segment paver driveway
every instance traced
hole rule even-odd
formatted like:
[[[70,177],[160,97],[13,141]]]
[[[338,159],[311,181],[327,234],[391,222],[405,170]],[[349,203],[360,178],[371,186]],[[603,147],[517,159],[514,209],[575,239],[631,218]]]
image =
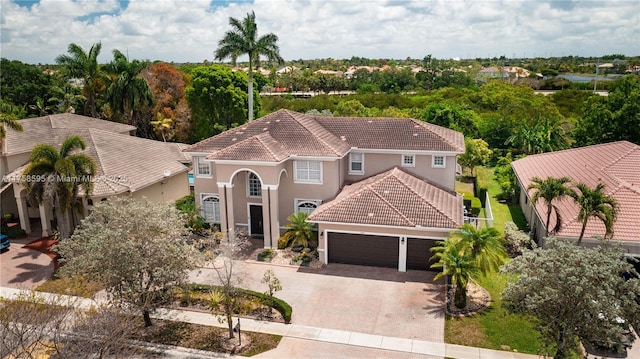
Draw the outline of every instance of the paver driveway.
[[[9,250],[0,254],[0,286],[4,286],[23,289],[32,289],[43,282],[50,278],[54,270],[54,265],[52,259],[46,255],[35,250],[23,247],[29,240],[13,240]]]
[[[284,289],[275,295],[285,300],[293,307],[292,323],[317,327],[437,342],[444,342],[443,286],[433,282],[434,273],[423,271],[410,271],[402,273],[392,269],[336,264],[331,264],[321,270],[273,265],[248,261],[242,262],[238,261],[236,267],[241,273],[242,287],[261,292],[267,291],[266,285],[259,282],[267,269],[272,269],[280,280]],[[198,272],[193,272],[191,277],[192,282],[214,284],[216,275],[212,269],[203,269]]]

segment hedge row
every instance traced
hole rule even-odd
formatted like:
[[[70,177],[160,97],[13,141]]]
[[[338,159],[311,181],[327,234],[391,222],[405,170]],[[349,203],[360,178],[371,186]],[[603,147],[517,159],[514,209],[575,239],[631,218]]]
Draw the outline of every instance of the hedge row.
[[[263,304],[270,305],[275,309],[279,311],[283,316],[286,324],[290,323],[292,314],[292,307],[288,303],[283,300],[276,297],[274,297],[270,304],[270,297],[266,294],[241,288],[238,288],[238,292],[244,295],[248,296],[252,296],[258,298]],[[208,292],[222,287],[218,286],[214,286],[203,284],[190,284],[189,288],[191,291]]]
[[[476,197],[474,197],[473,193],[469,192],[462,191],[461,194],[463,194],[463,202],[465,206],[466,207],[470,207],[473,215],[478,216],[481,212],[482,205],[480,199]]]
[[[488,183],[487,178],[482,177],[480,176],[476,176],[475,179],[474,185],[475,197],[478,197],[481,203],[482,208],[486,208],[486,202],[485,204],[488,185]]]

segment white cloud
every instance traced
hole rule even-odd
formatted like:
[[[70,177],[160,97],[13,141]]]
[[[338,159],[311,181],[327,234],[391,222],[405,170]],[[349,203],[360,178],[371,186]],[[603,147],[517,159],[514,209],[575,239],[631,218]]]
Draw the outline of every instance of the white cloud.
[[[430,53],[439,58],[460,57],[512,56],[573,55],[595,56],[619,52],[631,56],[640,55],[640,4],[637,0],[623,1],[518,1],[374,0],[366,1],[344,0],[256,0],[251,3],[202,0],[133,0],[123,9],[116,0],[43,0],[29,7],[19,6],[9,0],[1,0],[1,56],[30,63],[52,63],[57,56],[66,52],[68,44],[76,43],[86,49],[99,40],[104,45],[100,62],[110,61],[113,48],[129,53],[132,58],[181,62],[211,60],[218,41],[229,28],[228,17],[242,18],[250,11],[255,10],[260,34],[272,32],[278,35],[281,54],[285,59],[372,57],[377,58],[421,58]]]

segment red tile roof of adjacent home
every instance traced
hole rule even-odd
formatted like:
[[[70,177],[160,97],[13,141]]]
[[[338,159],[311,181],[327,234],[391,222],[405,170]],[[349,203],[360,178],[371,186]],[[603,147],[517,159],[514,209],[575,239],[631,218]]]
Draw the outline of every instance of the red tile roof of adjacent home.
[[[455,228],[463,223],[462,204],[462,196],[452,191],[448,191],[410,174],[396,167],[390,170],[353,184],[344,187],[336,198],[319,206],[309,217],[309,222],[355,223],[360,224],[404,227]]]
[[[329,157],[342,157],[353,147],[372,149],[384,149],[464,153],[464,140],[462,134],[456,131],[409,118],[366,118],[344,117],[324,117],[310,116],[287,110],[280,110],[254,121],[206,139],[188,147],[185,151],[195,153],[211,153],[208,159],[278,162],[290,156]],[[260,148],[264,149],[268,154],[263,153]]]
[[[638,230],[640,223],[640,146],[627,141],[615,142],[530,156],[513,162],[512,166],[523,188],[527,188],[534,176],[544,179],[548,177],[569,177],[575,182],[583,183],[592,188],[602,182],[605,186],[604,191],[618,202],[619,208],[616,220],[614,224],[614,240],[640,241]],[[578,237],[582,226],[577,219],[579,209],[571,198],[553,202],[557,207],[562,219],[562,226],[555,235],[565,237]],[[603,237],[605,233],[604,225],[597,218],[590,218],[586,227],[585,238],[592,237]],[[546,207],[542,200],[535,206],[539,217],[546,221]],[[550,229],[555,227],[554,215],[552,215]],[[533,196],[533,190],[528,195]]]

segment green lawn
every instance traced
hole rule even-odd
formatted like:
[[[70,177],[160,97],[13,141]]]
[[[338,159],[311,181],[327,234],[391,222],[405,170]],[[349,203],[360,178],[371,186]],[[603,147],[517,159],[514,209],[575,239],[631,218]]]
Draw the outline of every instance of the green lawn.
[[[520,315],[511,314],[502,307],[501,294],[507,284],[507,277],[498,273],[493,273],[485,277],[476,278],[479,284],[490,293],[492,300],[491,306],[483,312],[470,317],[455,318],[447,317],[445,327],[445,342],[454,344],[467,345],[492,349],[516,351],[526,353],[537,354],[540,346],[540,339],[532,321]],[[494,227],[503,233],[505,222],[510,221],[514,222],[521,228],[527,228],[525,219],[518,205],[508,205],[500,202],[495,198],[500,192],[500,188],[493,179],[493,168],[477,168],[477,176],[483,176],[488,183],[488,189],[494,216]]]

